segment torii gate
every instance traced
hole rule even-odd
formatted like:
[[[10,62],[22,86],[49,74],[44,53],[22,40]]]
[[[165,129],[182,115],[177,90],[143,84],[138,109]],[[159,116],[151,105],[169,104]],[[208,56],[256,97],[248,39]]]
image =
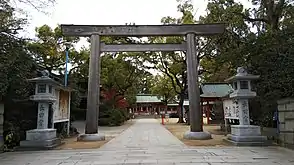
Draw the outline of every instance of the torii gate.
[[[103,52],[135,52],[158,51],[187,51],[187,66],[188,88],[190,116],[190,131],[183,136],[188,139],[206,139],[211,138],[211,134],[203,132],[202,121],[202,113],[200,109],[200,94],[198,80],[198,74],[195,39],[195,36],[204,36],[215,35],[223,33],[225,29],[225,24],[193,24],[171,25],[71,25],[63,24],[61,27],[62,31],[65,36],[70,36],[91,37],[90,59],[89,64],[88,92],[85,134],[79,136],[78,140],[103,140],[106,138],[102,135],[98,134],[99,97],[100,95],[100,74],[101,68],[100,54]],[[186,42],[177,44],[121,44],[117,45],[113,44],[105,44],[100,42],[100,36],[123,36],[127,37],[148,36],[186,36]]]

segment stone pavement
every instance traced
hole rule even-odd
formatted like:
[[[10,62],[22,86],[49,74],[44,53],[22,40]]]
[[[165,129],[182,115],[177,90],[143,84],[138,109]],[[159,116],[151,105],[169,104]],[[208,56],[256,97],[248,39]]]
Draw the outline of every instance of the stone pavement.
[[[7,165],[105,165],[124,164],[129,165],[144,164],[148,165],[155,164],[170,165],[174,164],[179,165],[249,165],[294,165],[294,152],[289,150],[277,147],[193,147],[188,147],[186,146],[169,132],[154,119],[139,119],[135,124],[105,145],[101,149],[81,150],[60,150],[42,151],[34,152],[30,151],[26,152],[16,152],[0,154],[0,164]]]

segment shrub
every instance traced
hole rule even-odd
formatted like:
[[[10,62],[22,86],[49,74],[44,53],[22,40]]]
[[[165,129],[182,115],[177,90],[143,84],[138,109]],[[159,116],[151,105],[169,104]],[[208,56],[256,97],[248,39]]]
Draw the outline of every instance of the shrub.
[[[110,120],[109,122],[109,126],[118,126],[123,124],[125,120],[125,118],[122,111],[118,109],[114,109],[112,110],[111,111]]]
[[[106,111],[103,111],[103,113],[100,113],[98,124],[101,126],[117,126],[122,125],[127,118],[128,118],[128,114],[123,110],[119,109],[110,109]]]
[[[99,126],[108,126],[109,124],[109,118],[99,118],[98,123]]]

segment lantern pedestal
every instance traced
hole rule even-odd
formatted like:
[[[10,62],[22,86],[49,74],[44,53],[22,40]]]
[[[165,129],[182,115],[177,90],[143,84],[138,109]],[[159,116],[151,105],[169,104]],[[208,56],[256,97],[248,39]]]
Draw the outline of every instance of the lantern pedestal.
[[[50,149],[60,145],[61,144],[61,140],[60,139],[56,137],[56,129],[33,129],[35,130],[30,130],[26,132],[26,139],[25,141],[21,141],[20,144],[21,148],[32,149]]]
[[[269,143],[266,136],[262,136],[261,133],[260,128],[259,126],[251,125],[232,125],[231,128],[231,134],[227,135],[227,139],[224,139],[227,141],[235,145],[242,146],[265,146],[269,145]]]

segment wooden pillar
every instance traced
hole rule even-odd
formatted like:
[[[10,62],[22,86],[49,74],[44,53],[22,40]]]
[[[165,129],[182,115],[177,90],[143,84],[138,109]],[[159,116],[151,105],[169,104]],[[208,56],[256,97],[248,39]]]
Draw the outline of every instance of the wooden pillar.
[[[188,88],[189,103],[190,123],[190,131],[193,132],[201,132],[203,131],[202,122],[203,115],[201,114],[200,105],[200,94],[198,82],[198,63],[196,53],[195,34],[193,33],[188,33],[187,36],[187,60],[186,58],[187,64],[187,68]]]
[[[140,105],[141,109],[140,110],[140,114],[145,112],[143,112],[143,107],[144,106]]]
[[[91,38],[91,45],[90,54],[89,67],[88,88],[87,105],[85,133],[88,134],[94,134],[98,133],[98,124],[99,106],[100,86],[100,36],[98,35],[92,35]]]

